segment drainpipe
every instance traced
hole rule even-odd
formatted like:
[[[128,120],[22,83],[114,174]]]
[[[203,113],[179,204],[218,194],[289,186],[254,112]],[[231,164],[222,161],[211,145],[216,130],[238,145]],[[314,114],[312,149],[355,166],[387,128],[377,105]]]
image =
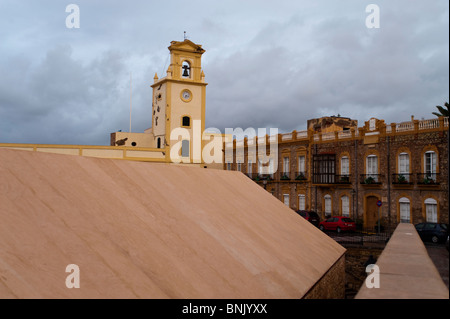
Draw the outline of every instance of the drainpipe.
[[[387,167],[388,181],[387,179],[388,185],[388,232],[390,235],[391,229],[391,187],[390,176],[391,178],[390,169],[390,136],[387,136]]]
[[[315,190],[315,209],[316,213],[318,211],[317,204],[317,185],[314,186]],[[314,155],[317,155],[317,144],[314,144]],[[313,161],[313,171],[315,168],[315,164]],[[314,158],[313,156],[313,160],[314,162]],[[313,178],[314,180],[314,176],[313,174]],[[314,170],[313,173],[314,175]]]
[[[354,177],[355,185],[355,191],[356,209],[356,213],[355,222],[358,218],[359,213],[358,215],[359,210],[358,203],[359,196],[358,195],[358,172],[358,161],[357,144],[357,140],[355,137],[354,144],[354,148],[355,156],[354,154],[355,162],[355,179]]]

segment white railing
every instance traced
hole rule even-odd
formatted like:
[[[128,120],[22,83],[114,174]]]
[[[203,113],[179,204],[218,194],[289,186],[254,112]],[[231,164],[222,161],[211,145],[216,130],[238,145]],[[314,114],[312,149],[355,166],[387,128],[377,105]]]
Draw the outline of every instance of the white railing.
[[[304,130],[306,131],[303,131],[297,132],[296,137],[297,139],[301,139],[308,138],[308,131]]]
[[[338,134],[338,138],[341,139],[347,138],[351,138],[352,134],[350,130],[345,130],[347,131],[340,131]]]
[[[330,132],[326,133],[323,133],[322,136],[322,141],[329,140],[334,140],[335,138],[335,132]]]
[[[286,133],[281,135],[281,140],[283,141],[288,140],[292,140],[292,133]]]
[[[439,128],[439,118],[435,118],[437,119],[420,120],[419,123],[419,130],[431,129],[438,128]]]
[[[412,122],[402,122],[397,124],[396,129],[397,132],[410,131],[414,130],[414,123]]]

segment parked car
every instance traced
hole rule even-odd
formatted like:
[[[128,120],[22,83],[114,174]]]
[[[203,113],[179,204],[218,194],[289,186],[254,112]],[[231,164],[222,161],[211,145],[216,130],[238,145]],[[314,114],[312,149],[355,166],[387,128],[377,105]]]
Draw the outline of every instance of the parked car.
[[[430,241],[434,243],[443,242],[447,239],[448,235],[448,227],[447,225],[442,223],[424,222],[425,223],[420,223],[415,225],[415,227],[419,235],[423,241]]]
[[[351,219],[347,217],[343,216],[333,216],[321,222],[320,221],[319,227],[322,231],[327,230],[333,230],[338,232],[339,233],[342,231],[356,231],[356,222]]]
[[[320,219],[319,215],[315,212],[314,211],[298,210],[297,212],[299,215],[303,217],[317,227],[319,227]]]

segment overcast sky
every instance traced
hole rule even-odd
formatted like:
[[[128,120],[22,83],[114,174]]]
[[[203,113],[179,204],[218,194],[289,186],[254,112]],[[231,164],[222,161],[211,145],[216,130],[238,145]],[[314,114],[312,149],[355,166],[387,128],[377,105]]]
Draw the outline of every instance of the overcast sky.
[[[220,0],[111,1],[79,0],[0,0],[0,143],[109,144],[109,133],[119,130],[129,131],[130,72],[132,76],[132,132],[142,132],[151,125],[151,86],[156,71],[161,79],[167,70],[170,40],[182,41],[184,30],[190,40],[203,46],[206,52],[203,56],[202,65],[208,83],[206,97],[206,127],[215,127],[224,132],[225,127],[242,128],[277,127],[281,133],[305,129],[307,119],[338,114],[358,120],[360,126],[371,117],[383,118],[386,123],[408,121],[413,114],[416,119],[433,118],[432,111],[449,99],[449,1],[441,0],[400,1],[268,0]],[[80,10],[80,28],[66,28],[66,5],[77,4]],[[380,27],[368,29],[366,23],[368,4],[376,4],[380,9]]]

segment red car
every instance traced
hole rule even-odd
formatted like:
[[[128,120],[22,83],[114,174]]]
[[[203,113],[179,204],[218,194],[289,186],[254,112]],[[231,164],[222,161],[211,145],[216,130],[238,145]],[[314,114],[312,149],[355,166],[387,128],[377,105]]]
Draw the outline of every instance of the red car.
[[[356,223],[351,219],[347,217],[343,216],[333,216],[324,221],[320,222],[319,227],[319,229],[323,231],[326,230],[334,230],[338,232],[339,233],[342,231],[356,231]]]

